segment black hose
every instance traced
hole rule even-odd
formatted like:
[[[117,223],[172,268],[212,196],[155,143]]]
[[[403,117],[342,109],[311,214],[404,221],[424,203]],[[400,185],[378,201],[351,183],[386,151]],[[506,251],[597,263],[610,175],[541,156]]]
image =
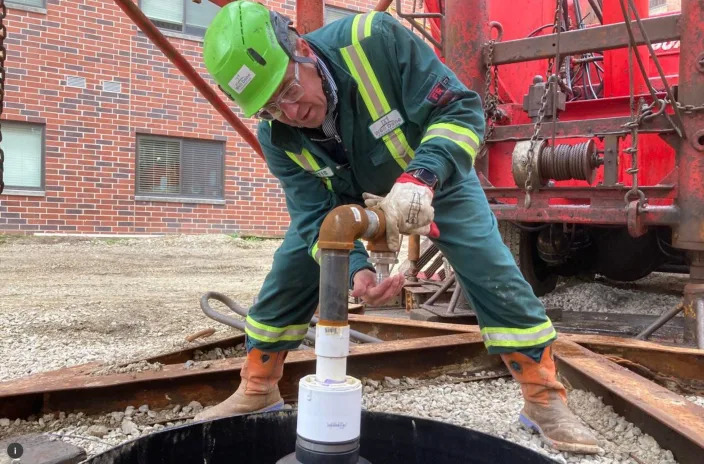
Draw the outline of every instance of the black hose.
[[[219,322],[236,328],[243,331],[245,330],[245,322],[225,315],[213,309],[209,304],[208,299],[214,299],[222,303],[235,313],[246,318],[248,314],[248,310],[222,293],[210,291],[203,295],[200,300],[201,308],[207,316]],[[381,343],[383,340],[355,330],[350,330],[350,338],[363,343]],[[315,331],[310,329],[305,339],[315,343]],[[314,316],[311,322],[316,325],[319,319]]]

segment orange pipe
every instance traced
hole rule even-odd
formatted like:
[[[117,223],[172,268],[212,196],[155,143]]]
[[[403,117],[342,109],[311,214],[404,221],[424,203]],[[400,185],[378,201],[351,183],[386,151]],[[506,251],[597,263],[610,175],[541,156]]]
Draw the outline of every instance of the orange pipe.
[[[383,213],[379,208],[373,208],[365,209],[357,205],[343,205],[332,210],[325,218],[320,229],[318,247],[322,250],[352,250],[356,239],[365,238],[372,243],[381,242],[386,243],[385,236],[385,221]],[[373,212],[379,220],[375,228],[370,226],[368,211]]]
[[[394,0],[379,0],[377,4],[374,8],[374,12],[375,11],[383,12],[387,10],[393,1]]]

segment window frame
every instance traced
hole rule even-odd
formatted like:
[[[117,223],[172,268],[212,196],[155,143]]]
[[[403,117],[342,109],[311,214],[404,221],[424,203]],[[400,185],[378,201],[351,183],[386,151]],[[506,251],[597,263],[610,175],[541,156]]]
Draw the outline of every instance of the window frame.
[[[5,193],[10,192],[17,192],[40,193],[45,192],[46,184],[46,124],[12,120],[2,120],[2,129],[4,129],[8,126],[33,126],[41,129],[41,133],[40,174],[40,187],[33,187],[13,186],[5,183]],[[7,155],[5,155],[5,164],[7,164]]]
[[[331,24],[327,22],[327,15],[328,9],[332,10],[336,10],[340,12],[346,12],[350,15],[353,15],[360,14],[360,11],[355,10],[325,3],[324,6],[324,25]],[[342,19],[344,18],[339,18]]]
[[[135,148],[135,177],[134,192],[136,201],[170,201],[186,203],[207,203],[220,204],[225,202],[225,168],[226,164],[225,159],[227,152],[226,141],[211,139],[204,139],[158,135],[138,132],[136,135]],[[179,143],[179,155],[178,159],[179,163],[179,193],[174,193],[143,192],[139,190],[140,184],[140,142],[145,139],[162,140]],[[195,196],[182,193],[183,183],[183,149],[184,141],[189,141],[207,143],[216,143],[222,148],[220,180],[221,189],[219,197]]]
[[[180,27],[179,31],[173,28],[161,26],[166,23],[170,24],[178,24],[176,23],[171,23],[152,18],[147,16],[150,21],[160,30],[165,33],[191,38],[189,37],[196,38],[203,40],[206,30],[206,28],[195,27],[188,24],[187,11],[187,3],[193,0],[180,0],[182,3],[182,16],[183,20],[179,23]],[[142,9],[144,0],[139,0],[138,7]],[[198,31],[202,28],[202,33]]]
[[[6,7],[16,9],[29,11],[34,12],[46,12],[47,6],[47,0],[41,0],[42,6],[30,5],[24,3],[20,3],[20,0],[6,0]]]

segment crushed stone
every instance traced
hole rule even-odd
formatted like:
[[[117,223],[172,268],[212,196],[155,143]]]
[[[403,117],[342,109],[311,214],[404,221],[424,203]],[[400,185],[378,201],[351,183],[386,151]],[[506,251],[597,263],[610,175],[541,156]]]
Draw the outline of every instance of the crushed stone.
[[[392,386],[396,384],[386,379],[382,382],[364,380],[363,406],[368,410],[408,415],[432,419],[470,428],[506,439],[547,455],[562,463],[636,464],[630,453],[646,463],[669,464],[676,463],[671,451],[661,448],[655,440],[615,413],[610,406],[605,406],[600,399],[590,393],[576,390],[570,392],[568,400],[570,407],[595,433],[603,450],[603,455],[583,456],[555,451],[544,444],[538,435],[525,429],[517,420],[523,403],[519,385],[511,379],[503,378],[473,382],[457,382],[453,377],[441,376],[430,381],[415,380],[410,385],[407,379],[400,379],[401,392]]]
[[[115,364],[104,366],[91,372],[90,375],[99,376],[126,373],[135,373],[147,371],[158,371],[162,370],[164,365],[158,362],[154,363],[151,363],[145,360],[142,360],[137,362],[125,365]]]
[[[195,350],[194,353],[193,361],[202,361],[223,359],[235,357],[241,357],[246,356],[246,350],[243,344],[239,344],[233,347],[226,347],[225,349],[218,347],[207,351]]]
[[[687,281],[687,276],[675,274],[654,273],[638,281],[629,283],[613,282],[598,276],[595,281],[587,281],[577,278],[561,279],[554,291],[540,298],[546,307],[558,307],[571,311],[598,312],[598,313],[613,312],[628,314],[653,315],[659,315],[680,303],[684,286]]]

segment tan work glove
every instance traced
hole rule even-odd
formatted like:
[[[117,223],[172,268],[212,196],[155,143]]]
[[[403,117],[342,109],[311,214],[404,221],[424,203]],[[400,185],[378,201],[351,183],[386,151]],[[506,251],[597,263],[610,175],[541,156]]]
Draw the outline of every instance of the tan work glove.
[[[384,212],[386,220],[386,230],[387,244],[392,251],[399,252],[400,244],[400,234],[408,235],[413,234],[425,235],[435,238],[439,237],[439,231],[433,221],[434,217],[434,209],[431,205],[434,192],[429,187],[408,174],[404,173],[396,181],[388,195],[382,197],[368,193],[363,193],[363,198],[367,207],[378,206]]]

